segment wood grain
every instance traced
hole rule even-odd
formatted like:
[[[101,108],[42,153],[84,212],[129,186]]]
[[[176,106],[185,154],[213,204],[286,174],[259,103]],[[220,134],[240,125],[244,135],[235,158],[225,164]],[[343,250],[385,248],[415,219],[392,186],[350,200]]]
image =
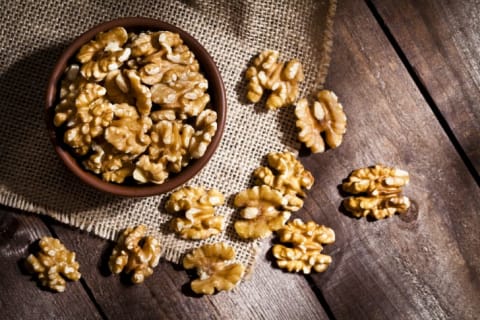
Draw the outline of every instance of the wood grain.
[[[478,101],[480,94],[480,3],[475,0],[456,1],[452,0],[432,0],[418,1],[412,0],[400,1],[390,0],[374,1],[375,6],[411,64],[430,94],[476,169],[480,173],[480,109]]]
[[[29,253],[29,247],[37,240],[43,236],[50,235],[45,225],[39,218],[29,214],[22,214],[14,213],[9,209],[0,206],[0,286],[1,290],[0,301],[1,319],[72,319],[76,318],[93,319],[101,318],[94,305],[84,290],[80,282],[68,282],[66,291],[62,293],[54,293],[40,288],[30,275],[26,274],[22,265],[22,261]]]
[[[476,319],[480,311],[480,264],[478,231],[480,227],[480,193],[477,185],[384,35],[364,2],[346,0],[340,5],[335,24],[336,35],[333,58],[326,87],[335,90],[348,115],[348,130],[341,148],[316,155],[304,156],[304,164],[315,173],[316,183],[307,200],[305,209],[301,214],[333,228],[337,234],[337,242],[326,249],[333,254],[334,263],[326,273],[313,276],[313,280],[321,290],[336,319]],[[354,169],[382,162],[411,172],[411,181],[405,192],[415,203],[409,215],[373,222],[362,219],[358,220],[342,213],[339,209],[342,199],[337,186]]]
[[[328,319],[313,290],[302,276],[287,274],[272,267],[265,255],[270,243],[265,243],[264,252],[260,253],[258,261],[251,277],[231,292],[224,292],[211,296],[196,296],[189,288],[189,275],[181,268],[168,262],[161,262],[152,276],[144,284],[133,286],[116,276],[110,275],[105,264],[112,249],[112,243],[79,231],[72,231],[70,228],[53,223],[53,227],[56,233],[63,242],[77,252],[78,259],[82,262],[83,276],[102,312],[110,319],[193,319]]]

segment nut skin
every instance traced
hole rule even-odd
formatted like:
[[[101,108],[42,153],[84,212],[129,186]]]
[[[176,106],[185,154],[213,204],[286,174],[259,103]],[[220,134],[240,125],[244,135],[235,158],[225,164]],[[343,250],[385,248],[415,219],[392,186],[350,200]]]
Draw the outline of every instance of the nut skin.
[[[36,273],[41,285],[57,292],[63,292],[66,288],[66,282],[64,278],[74,281],[78,281],[81,277],[79,270],[79,264],[75,259],[75,253],[70,251],[57,239],[49,237],[43,237],[39,242],[40,251],[36,255],[31,254],[27,257],[26,262],[28,268],[31,273]]]
[[[335,240],[335,234],[333,230],[322,225],[319,225],[312,221],[305,223],[299,219],[295,219],[276,232],[281,243],[291,244],[291,248],[280,244],[275,245],[272,250],[273,255],[276,259],[277,264],[280,268],[285,269],[290,272],[301,272],[308,274],[313,270],[317,272],[324,272],[332,261],[330,256],[322,254],[323,244],[332,244]]]
[[[120,184],[132,180],[140,184],[162,184],[174,173],[179,173],[194,160],[204,156],[217,130],[217,114],[209,106],[208,81],[200,71],[199,63],[178,34],[167,31],[132,33],[128,34],[124,28],[117,27],[96,35],[94,39],[82,46],[76,56],[79,63],[68,66],[61,84],[60,101],[56,107],[53,122],[62,132],[65,142],[77,156],[81,156],[86,169],[102,176],[103,180]]]
[[[312,174],[307,170],[304,167],[298,159],[290,152],[271,152],[267,157],[269,167],[261,167],[256,169],[254,173],[254,180],[257,185],[267,185],[281,192],[285,197],[288,200],[285,208],[291,211],[297,211],[303,206],[303,202],[302,198],[306,196],[304,189],[308,190],[313,186],[314,178]]]
[[[174,232],[178,234],[181,238],[191,240],[202,240],[219,233],[224,229],[224,216],[215,216],[215,207],[223,204],[225,200],[223,194],[217,190],[213,189],[208,190],[202,187],[198,187],[186,186],[172,193],[165,206],[166,210],[171,214],[180,212],[184,214],[184,217],[178,217],[171,220],[171,226]]]
[[[290,217],[291,213],[283,208],[288,201],[279,191],[272,189],[268,184],[247,189],[237,194],[234,200],[234,206],[241,209],[240,214],[243,219],[237,220],[234,225],[235,230],[240,237],[244,239],[256,239],[268,237],[273,232],[283,227],[286,222]]]
[[[372,167],[358,169],[353,171],[348,178],[342,185],[342,189],[346,192],[355,195],[344,200],[343,203],[344,208],[357,218],[371,216],[377,219],[382,219],[390,217],[397,213],[406,213],[410,206],[410,199],[402,195],[402,188],[409,183],[409,175],[406,171],[378,164]]]
[[[195,293],[211,295],[217,291],[227,291],[231,290],[239,283],[245,272],[245,268],[242,264],[230,262],[235,258],[235,252],[233,248],[223,243],[217,243],[213,244],[207,244],[195,249],[184,257],[182,266],[186,269],[196,269],[199,279],[193,280],[191,284],[191,288]]]
[[[147,228],[144,224],[133,228],[128,228],[123,231],[119,237],[117,244],[113,250],[109,260],[109,266],[110,270],[113,274],[117,274],[124,272],[131,275],[131,281],[135,284],[142,283],[148,277],[153,274],[153,268],[157,266],[160,258],[161,248],[159,241],[155,238],[151,236],[145,236]]]
[[[317,95],[317,100],[309,107],[307,99],[302,99],[297,102],[295,109],[295,114],[297,118],[296,125],[299,129],[298,140],[302,142],[314,153],[320,153],[325,151],[325,143],[331,148],[337,148],[342,142],[343,136],[346,132],[347,119],[342,106],[338,101],[337,97],[332,91],[322,90]],[[323,132],[325,136],[325,142],[321,136]]]
[[[265,90],[272,91],[267,99],[266,106],[269,109],[276,109],[287,106],[295,102],[298,96],[298,83],[304,80],[303,69],[301,63],[296,59],[291,60],[286,63],[282,62],[278,62],[279,52],[271,50],[265,50],[254,59],[253,65],[248,68],[246,72],[246,77],[248,81],[247,90],[247,99],[256,104],[261,98]]]

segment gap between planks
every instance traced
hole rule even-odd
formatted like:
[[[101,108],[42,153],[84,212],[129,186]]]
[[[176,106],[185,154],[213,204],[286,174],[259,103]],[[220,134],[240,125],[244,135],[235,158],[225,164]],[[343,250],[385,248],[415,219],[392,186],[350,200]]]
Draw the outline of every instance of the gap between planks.
[[[429,92],[426,86],[422,81],[415,69],[408,59],[398,42],[371,0],[364,0],[371,13],[385,35],[410,76],[419,90],[422,96],[431,109],[443,130],[459,155],[478,186],[480,186],[480,176],[475,167],[462,146],[445,118]]]

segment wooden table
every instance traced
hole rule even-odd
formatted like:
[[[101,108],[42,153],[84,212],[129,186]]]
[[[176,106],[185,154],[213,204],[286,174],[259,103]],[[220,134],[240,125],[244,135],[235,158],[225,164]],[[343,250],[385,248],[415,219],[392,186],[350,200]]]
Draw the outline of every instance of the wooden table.
[[[285,273],[274,267],[267,254],[269,243],[265,242],[253,275],[233,292],[201,297],[192,296],[188,289],[188,276],[179,267],[162,261],[154,274],[143,285],[131,286],[108,274],[105,262],[112,248],[112,243],[62,225],[49,219],[3,207],[0,211],[0,319],[90,319],[99,318],[122,319],[327,319],[480,319],[480,195],[479,191],[480,149],[480,5],[479,1],[393,0],[363,1],[347,0],[339,3],[335,25],[335,45],[327,86],[338,94],[348,115],[348,131],[342,147],[322,154],[302,156],[302,163],[315,174],[316,182],[299,216],[333,227],[338,241],[325,249],[333,258],[333,263],[325,273],[307,276]],[[411,181],[405,192],[413,201],[413,208],[407,215],[374,222],[349,217],[338,210],[342,199],[337,187],[353,168],[371,165],[378,162],[399,167],[410,171]],[[59,295],[40,289],[21,269],[21,259],[25,257],[32,242],[44,235],[54,235],[75,251],[82,264],[82,281],[68,284],[67,291]]]

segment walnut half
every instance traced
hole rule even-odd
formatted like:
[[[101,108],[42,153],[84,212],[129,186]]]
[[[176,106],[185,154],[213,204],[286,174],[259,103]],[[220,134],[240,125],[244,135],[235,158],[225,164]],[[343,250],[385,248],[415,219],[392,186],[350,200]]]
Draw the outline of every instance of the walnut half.
[[[342,190],[356,196],[348,198],[343,201],[344,208],[350,212],[357,218],[371,216],[377,219],[381,219],[389,217],[397,213],[406,213],[410,206],[410,200],[406,197],[402,195],[402,187],[409,183],[409,175],[406,171],[381,165],[375,165],[374,167],[362,168],[353,171],[348,178],[342,185]]]
[[[302,272],[306,274],[310,273],[312,269],[318,272],[324,272],[332,261],[330,256],[322,254],[323,244],[332,244],[335,240],[335,234],[333,230],[322,225],[319,225],[312,221],[305,223],[299,219],[295,219],[281,229],[277,231],[279,238],[282,243],[289,243],[291,247],[278,244],[273,247],[273,254],[279,267],[290,272]]]
[[[215,290],[222,291],[232,290],[239,282],[243,276],[246,267],[239,263],[230,263],[235,257],[235,252],[233,248],[223,243],[217,243],[215,244],[208,244],[198,248],[187,254],[183,260],[183,265],[185,269],[196,269],[199,279],[191,281],[191,287],[194,292],[198,294],[213,294]]]
[[[265,50],[254,59],[253,64],[246,72],[246,77],[249,82],[248,85],[247,99],[254,103],[258,102],[261,98],[265,90],[272,91],[266,102],[267,109],[276,109],[287,106],[295,102],[298,96],[298,83],[304,80],[303,69],[301,63],[296,59],[291,60],[286,63],[282,62],[278,62],[279,52],[271,50]]]
[[[36,273],[38,279],[42,285],[58,292],[63,292],[66,287],[66,282],[64,278],[74,281],[78,281],[81,277],[79,270],[79,264],[75,259],[75,253],[70,251],[57,239],[49,237],[43,237],[39,242],[40,252],[35,255],[31,254],[26,259],[27,265],[32,273]]]
[[[324,133],[326,142],[330,148],[337,148],[342,142],[343,136],[346,131],[347,118],[343,110],[343,106],[338,102],[338,98],[332,91],[322,90],[317,94],[317,101],[314,101],[313,105],[309,106],[306,99],[300,99],[296,105],[295,114],[297,118],[296,125],[300,130],[297,138],[306,145],[314,153],[324,152],[325,148],[324,140],[320,134]]]
[[[186,186],[172,193],[165,207],[169,213],[174,213],[183,212],[185,217],[180,217],[172,219],[171,224],[172,228],[181,238],[185,239],[196,240],[205,239],[213,235],[220,233],[224,228],[224,216],[215,216],[215,211],[214,207],[224,204],[224,195],[215,189],[207,190],[202,187],[194,187]]]
[[[153,274],[153,268],[157,266],[160,258],[161,247],[158,240],[151,236],[145,236],[147,226],[141,225],[134,228],[129,228],[125,229],[118,239],[116,247],[114,248],[109,260],[109,268],[113,274],[118,274],[124,272],[131,275],[131,281],[136,284],[141,283],[148,277]]]

